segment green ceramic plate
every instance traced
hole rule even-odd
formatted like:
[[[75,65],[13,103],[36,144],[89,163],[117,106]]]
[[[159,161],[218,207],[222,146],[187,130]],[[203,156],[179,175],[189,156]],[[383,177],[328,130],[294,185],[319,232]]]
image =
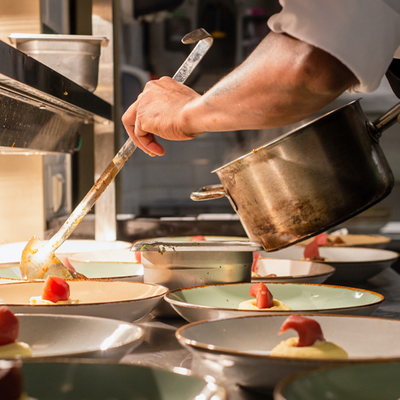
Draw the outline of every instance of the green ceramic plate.
[[[356,315],[370,315],[384,299],[382,295],[366,290],[339,286],[301,283],[266,283],[274,298],[290,306],[292,311],[283,312],[289,314],[306,312],[315,313],[349,314]],[[206,319],[215,319],[248,315],[273,314],[277,312],[265,310],[248,311],[238,310],[238,306],[241,301],[250,299],[249,292],[253,283],[236,283],[232,284],[212,285],[173,290],[166,294],[165,299],[183,318],[190,322]]]
[[[212,378],[204,379],[194,375],[189,371],[183,368],[173,371],[141,366],[104,363],[66,363],[42,363],[28,362],[23,364],[20,371],[22,375],[24,390],[29,397],[42,400],[130,400],[134,399],[147,400],[192,400],[196,398],[219,400],[226,399],[226,390],[215,383]]]
[[[400,362],[387,362],[385,363],[373,362],[366,364],[329,369],[325,369],[319,370],[305,374],[296,375],[283,381],[276,387],[274,395],[274,400],[329,400],[333,399],[344,400],[353,400],[357,399],[368,400],[395,400],[400,398]]]

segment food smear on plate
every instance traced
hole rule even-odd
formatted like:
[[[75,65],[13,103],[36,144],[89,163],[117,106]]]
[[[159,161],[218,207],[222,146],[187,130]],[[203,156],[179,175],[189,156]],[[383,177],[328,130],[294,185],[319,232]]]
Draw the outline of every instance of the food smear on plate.
[[[0,359],[9,359],[23,357],[32,357],[32,352],[30,346],[26,343],[17,341],[19,332],[19,320],[9,308],[3,305],[0,309]]]
[[[55,276],[48,276],[45,280],[41,296],[34,296],[30,298],[30,304],[39,305],[53,305],[70,304],[74,304],[79,303],[79,300],[72,300],[70,297],[70,288],[68,283],[63,279],[59,277]]]
[[[325,340],[321,327],[318,322],[312,319],[298,315],[290,315],[284,322],[278,334],[281,334],[289,329],[293,329],[298,333],[298,337],[293,337],[281,342],[273,348],[270,354],[272,356],[303,358],[311,358],[344,359],[348,358],[348,354],[343,348],[336,344]]]
[[[255,284],[251,286],[249,293],[250,297],[251,296],[256,298],[243,301],[239,304],[238,309],[243,310],[270,310],[274,311],[285,310],[291,310],[291,308],[280,301],[273,298],[273,296],[267,287],[264,283],[260,282]]]

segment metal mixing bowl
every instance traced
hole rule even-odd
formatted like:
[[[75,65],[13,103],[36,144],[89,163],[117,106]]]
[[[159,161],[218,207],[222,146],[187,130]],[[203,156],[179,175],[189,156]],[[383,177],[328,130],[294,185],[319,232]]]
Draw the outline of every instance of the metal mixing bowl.
[[[47,34],[24,34],[14,33],[9,36],[10,41],[20,50],[75,82],[88,90],[93,92],[96,88],[98,83],[98,78],[99,60],[102,46],[104,47],[108,45],[108,39],[101,37],[97,37],[86,35],[69,35]]]

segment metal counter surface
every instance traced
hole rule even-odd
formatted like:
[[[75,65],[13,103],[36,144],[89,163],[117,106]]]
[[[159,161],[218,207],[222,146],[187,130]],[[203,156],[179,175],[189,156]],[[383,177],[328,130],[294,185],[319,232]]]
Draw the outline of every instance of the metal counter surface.
[[[167,368],[182,367],[194,370],[195,373],[206,375],[211,373],[196,366],[192,365],[193,358],[191,353],[180,345],[175,337],[175,331],[187,322],[181,318],[161,319],[150,315],[135,323],[146,329],[145,339],[142,345],[126,356],[121,361],[121,363],[149,365],[155,367]],[[385,302],[371,315],[375,317],[396,319],[400,319],[400,275],[393,268],[388,268],[378,275],[372,278],[367,282],[355,285],[356,287],[371,290],[380,293],[385,297]],[[272,394],[258,394],[239,387],[233,382],[226,381],[223,377],[215,377],[221,384],[225,386],[228,391],[229,396],[229,400],[257,400],[261,399],[268,400],[273,399]]]

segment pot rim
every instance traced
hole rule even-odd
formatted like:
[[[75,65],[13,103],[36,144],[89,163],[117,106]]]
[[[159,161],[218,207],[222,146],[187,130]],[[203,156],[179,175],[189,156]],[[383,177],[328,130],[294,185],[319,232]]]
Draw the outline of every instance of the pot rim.
[[[351,105],[358,103],[362,98],[357,99],[353,100],[348,103],[326,113],[290,131],[257,148],[246,154],[235,159],[236,160],[231,161],[224,165],[212,171],[214,173],[219,171],[237,162],[239,162],[246,158],[251,156],[264,149],[272,147],[279,144],[280,142],[284,140],[289,136],[296,133],[301,133],[301,129],[302,130],[319,121],[327,117],[337,113],[341,111]]]

